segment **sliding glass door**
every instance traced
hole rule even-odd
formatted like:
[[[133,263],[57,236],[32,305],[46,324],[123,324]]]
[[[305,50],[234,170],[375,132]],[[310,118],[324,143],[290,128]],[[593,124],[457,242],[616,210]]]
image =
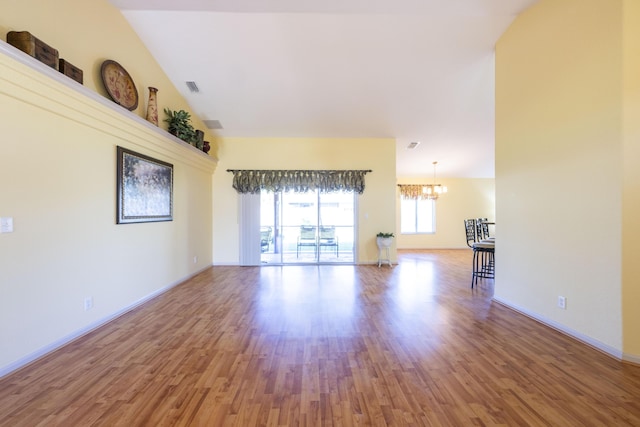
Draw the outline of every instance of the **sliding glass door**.
[[[318,191],[311,191],[304,193],[262,192],[260,205],[261,253],[261,264],[330,263],[353,263],[355,258],[355,193],[322,193]]]

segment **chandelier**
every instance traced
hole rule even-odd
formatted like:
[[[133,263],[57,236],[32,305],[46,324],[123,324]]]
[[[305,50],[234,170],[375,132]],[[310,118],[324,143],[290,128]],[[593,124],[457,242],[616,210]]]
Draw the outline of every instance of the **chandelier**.
[[[423,185],[422,191],[423,193],[423,198],[430,200],[437,200],[441,194],[447,193],[447,187],[440,184],[436,184],[436,167],[438,162],[434,160],[433,165],[434,172],[433,173],[433,184],[429,184]]]

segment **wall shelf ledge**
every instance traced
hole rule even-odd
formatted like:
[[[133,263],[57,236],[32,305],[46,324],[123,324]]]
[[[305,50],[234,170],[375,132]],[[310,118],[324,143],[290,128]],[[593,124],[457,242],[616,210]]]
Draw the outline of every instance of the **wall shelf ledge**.
[[[194,167],[213,173],[217,164],[217,159],[177,138],[134,113],[120,106],[98,93],[86,87],[3,41],[0,41],[0,95],[10,96],[37,107],[68,118],[74,121],[112,135],[131,144],[153,154],[177,158]]]

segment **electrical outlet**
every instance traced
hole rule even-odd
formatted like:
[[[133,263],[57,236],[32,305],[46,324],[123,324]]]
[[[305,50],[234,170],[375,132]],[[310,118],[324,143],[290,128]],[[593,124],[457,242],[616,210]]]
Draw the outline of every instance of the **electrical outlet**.
[[[91,297],[86,297],[84,300],[84,310],[87,311],[93,308],[93,298]]]
[[[197,264],[198,258],[199,257],[195,256],[193,258],[193,263],[196,264]]]
[[[557,304],[559,308],[564,309],[566,309],[566,298],[563,296],[558,296]]]
[[[13,231],[13,218],[11,217],[3,217],[1,218],[0,219],[0,233],[12,233]]]

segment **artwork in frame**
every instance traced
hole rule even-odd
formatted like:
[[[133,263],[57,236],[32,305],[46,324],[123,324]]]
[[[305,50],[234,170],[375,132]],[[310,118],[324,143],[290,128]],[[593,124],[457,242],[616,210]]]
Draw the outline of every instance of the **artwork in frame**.
[[[173,165],[118,146],[117,151],[117,224],[146,222],[167,221],[173,221]]]

